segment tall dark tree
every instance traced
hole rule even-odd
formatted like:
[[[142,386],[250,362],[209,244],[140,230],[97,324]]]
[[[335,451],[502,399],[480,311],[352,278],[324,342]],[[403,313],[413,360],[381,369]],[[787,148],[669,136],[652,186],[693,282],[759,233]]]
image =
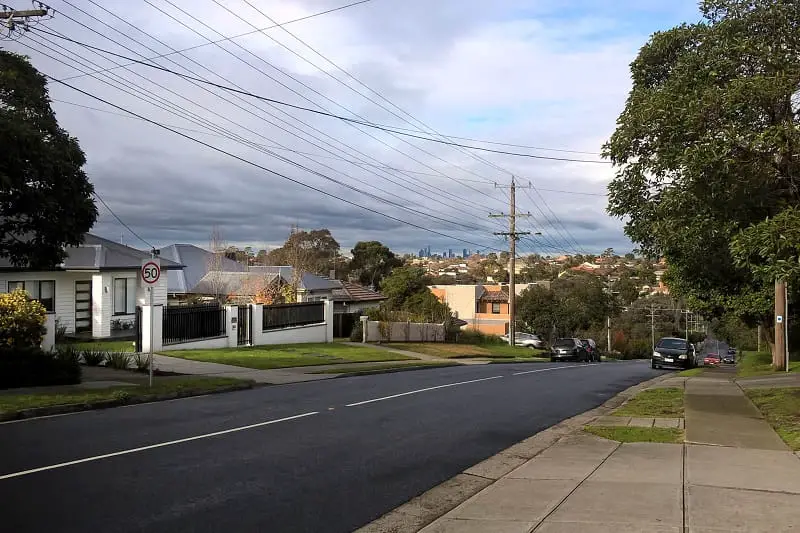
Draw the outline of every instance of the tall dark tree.
[[[669,265],[666,279],[672,292],[687,298],[691,306],[710,316],[722,316],[729,311],[751,324],[758,322],[772,328],[772,286],[743,262],[734,260],[730,244],[741,231],[800,203],[800,112],[797,95],[800,90],[800,3],[792,0],[704,0],[699,3],[703,20],[654,34],[631,65],[633,87],[617,127],[604,152],[619,168],[609,188],[609,213],[627,219],[626,232],[647,257],[665,256]],[[758,255],[759,249],[744,249],[760,239],[743,239],[737,253],[740,260]],[[765,231],[777,228],[767,225]]]
[[[65,255],[64,246],[81,244],[84,233],[91,229],[97,217],[97,210],[92,197],[93,188],[82,168],[86,160],[77,140],[59,126],[50,103],[45,77],[36,70],[25,57],[0,49],[0,256],[7,258],[15,265],[36,268],[52,267],[63,261]]]
[[[378,241],[357,242],[352,251],[352,259],[350,263],[350,268],[352,272],[357,274],[361,283],[365,285],[376,287],[380,285],[382,280],[396,267],[402,265],[402,260],[396,256],[389,248]]]
[[[330,231],[324,228],[307,231],[292,231],[282,247],[270,251],[267,257],[267,262],[274,265],[288,265],[293,266],[297,275],[307,272],[326,276],[333,267],[335,257],[337,257],[340,247],[339,243],[334,239]]]

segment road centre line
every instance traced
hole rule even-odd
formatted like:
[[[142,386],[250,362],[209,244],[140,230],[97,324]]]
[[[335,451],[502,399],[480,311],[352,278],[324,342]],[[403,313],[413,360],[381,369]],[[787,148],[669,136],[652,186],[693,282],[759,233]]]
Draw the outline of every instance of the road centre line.
[[[490,377],[459,382],[424,388],[388,396],[376,398],[359,402],[348,404],[346,404],[346,407],[353,407],[371,403],[395,398],[413,394],[444,388],[479,382],[503,378],[505,376],[494,376]]]
[[[569,366],[551,367],[548,368],[514,373],[511,375],[515,376],[534,373],[551,371],[570,368],[582,367],[586,365],[567,365]]]
[[[113,457],[135,453],[149,450],[183,443],[217,436],[256,428],[306,417],[318,414],[320,413],[315,411],[239,427],[214,432],[170,441],[100,455],[27,470],[4,475],[0,475],[0,481],[32,474],[45,471],[58,469],[78,464],[96,461]]]
[[[429,391],[456,386],[485,381],[503,378],[505,376],[494,376],[490,377],[459,382],[430,387],[410,391],[393,395],[382,397],[372,399],[354,403],[346,404],[346,407],[353,407],[371,403]],[[511,374],[514,376],[540,372],[552,371],[557,370],[582,367],[587,365],[569,365],[529,371],[518,372]]]

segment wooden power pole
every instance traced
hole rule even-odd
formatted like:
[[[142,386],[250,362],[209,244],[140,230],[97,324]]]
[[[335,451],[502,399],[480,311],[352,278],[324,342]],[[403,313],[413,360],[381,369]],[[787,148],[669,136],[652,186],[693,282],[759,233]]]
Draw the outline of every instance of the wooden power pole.
[[[516,202],[515,195],[517,186],[513,175],[509,189],[510,187],[510,212],[508,215],[502,214],[489,214],[493,218],[509,218],[509,232],[495,232],[495,235],[501,235],[506,236],[509,240],[510,247],[509,270],[509,297],[508,301],[509,309],[509,344],[514,347],[516,339],[516,328],[515,324],[516,312],[515,271],[516,257],[516,243],[520,236],[529,235],[531,232],[520,232],[516,231],[516,217],[529,217],[531,213],[523,214],[517,214],[515,202]],[[496,184],[495,184],[496,189],[506,187]],[[529,188],[529,185],[521,188]]]
[[[786,321],[785,313],[786,309],[786,283],[782,280],[777,280],[775,284],[775,325],[774,350],[772,356],[772,361],[773,365],[776,370],[783,370],[785,365],[786,355],[785,329]]]

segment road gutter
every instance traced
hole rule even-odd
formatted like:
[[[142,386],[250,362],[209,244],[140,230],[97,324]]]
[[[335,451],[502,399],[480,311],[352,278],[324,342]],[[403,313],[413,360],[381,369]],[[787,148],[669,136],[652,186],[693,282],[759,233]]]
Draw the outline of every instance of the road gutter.
[[[671,374],[666,374],[630,387],[606,401],[602,405],[567,419],[536,434],[467,469],[448,480],[412,499],[357,530],[355,533],[416,533],[431,523],[553,445],[563,437],[578,431],[598,418],[606,415],[643,390],[671,377]]]

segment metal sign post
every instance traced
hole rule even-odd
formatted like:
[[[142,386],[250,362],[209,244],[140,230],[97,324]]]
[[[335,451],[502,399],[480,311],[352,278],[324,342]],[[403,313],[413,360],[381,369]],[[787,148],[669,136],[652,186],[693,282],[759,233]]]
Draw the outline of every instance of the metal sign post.
[[[143,260],[140,273],[142,281],[146,285],[149,296],[149,307],[150,311],[149,316],[149,356],[148,360],[149,372],[149,386],[152,387],[153,383],[153,341],[154,337],[153,333],[154,325],[153,290],[153,286],[159,281],[161,271],[159,258],[154,258]]]

